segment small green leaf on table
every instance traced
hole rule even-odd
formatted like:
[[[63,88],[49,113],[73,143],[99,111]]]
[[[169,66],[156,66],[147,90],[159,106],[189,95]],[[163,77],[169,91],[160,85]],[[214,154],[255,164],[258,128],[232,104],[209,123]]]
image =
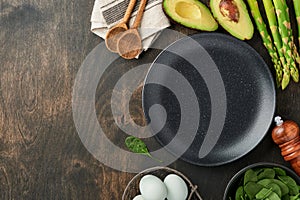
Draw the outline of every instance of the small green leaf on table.
[[[163,162],[162,161],[155,158],[151,155],[145,143],[140,139],[134,136],[128,136],[125,140],[125,144],[129,150],[133,152],[134,153],[141,154],[149,157],[159,162]]]

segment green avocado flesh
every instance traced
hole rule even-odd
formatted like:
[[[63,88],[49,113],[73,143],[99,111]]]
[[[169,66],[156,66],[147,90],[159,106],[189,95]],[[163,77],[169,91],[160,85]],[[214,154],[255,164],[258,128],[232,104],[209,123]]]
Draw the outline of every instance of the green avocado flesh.
[[[232,35],[237,38],[241,40],[248,40],[252,38],[254,32],[254,28],[245,4],[242,0],[210,0],[210,5],[212,12],[214,16],[222,27]]]
[[[189,28],[198,29],[196,30],[212,31],[216,30],[218,28],[218,24],[217,23],[210,12],[210,11],[204,4],[197,0],[163,0],[163,9],[167,16],[177,23],[178,23]]]

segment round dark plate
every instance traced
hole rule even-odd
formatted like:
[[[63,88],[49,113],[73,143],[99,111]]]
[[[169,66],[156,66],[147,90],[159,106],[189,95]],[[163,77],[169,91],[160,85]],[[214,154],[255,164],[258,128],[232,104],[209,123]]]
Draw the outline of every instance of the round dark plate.
[[[268,67],[258,53],[246,43],[227,35],[216,33],[202,33],[180,39],[163,50],[153,63],[146,78],[143,90],[143,109],[149,125],[158,142],[171,153],[190,163],[205,166],[214,166],[224,164],[236,160],[251,151],[263,138],[267,132],[272,121],[275,109],[275,89],[273,79]]]

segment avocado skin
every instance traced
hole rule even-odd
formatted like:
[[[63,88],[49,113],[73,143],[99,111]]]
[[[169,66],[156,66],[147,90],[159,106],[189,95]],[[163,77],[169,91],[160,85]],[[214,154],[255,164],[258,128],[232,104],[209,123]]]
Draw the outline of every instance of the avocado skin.
[[[246,6],[243,0],[232,0],[237,3],[240,14],[240,18],[242,22],[231,22],[223,16],[219,10],[219,6],[220,0],[210,0],[210,7],[214,17],[223,28],[233,36],[241,40],[249,40],[253,37],[254,31],[254,27],[250,17]]]
[[[162,4],[162,8],[165,15],[167,16],[171,23],[178,24],[179,24],[188,28],[195,30],[209,31],[213,31],[217,30],[218,26],[218,24],[215,20],[210,11],[206,6],[206,5],[201,2],[198,0],[183,0],[185,2],[197,4],[198,7],[204,12],[212,18],[210,18],[207,20],[211,21],[207,23],[211,23],[211,27],[207,28],[208,27],[203,27],[201,23],[195,24],[191,22],[192,23],[187,23],[179,20],[172,16],[172,12],[169,10],[168,5],[169,2],[182,2],[182,0],[167,0],[163,0]],[[175,10],[172,11],[175,12]]]

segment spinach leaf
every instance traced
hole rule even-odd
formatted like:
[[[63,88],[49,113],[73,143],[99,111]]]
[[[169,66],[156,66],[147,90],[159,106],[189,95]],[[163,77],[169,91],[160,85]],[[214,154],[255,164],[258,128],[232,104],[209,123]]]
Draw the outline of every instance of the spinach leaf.
[[[285,170],[281,169],[283,168],[277,167],[272,168],[274,169],[276,175],[281,176],[287,175],[286,174]]]
[[[288,186],[281,181],[276,179],[263,179],[257,182],[257,183],[265,187],[266,187],[270,184],[272,183],[276,184],[280,187],[281,193],[282,197],[283,196],[289,193],[289,189]]]
[[[251,182],[256,182],[258,181],[257,176],[254,170],[250,169],[249,169],[245,172],[244,179],[244,184],[245,186],[248,182],[253,181]]]
[[[281,200],[280,197],[274,192],[272,192],[264,199],[269,200]]]
[[[271,190],[279,196],[277,197],[281,197],[282,195],[282,193],[280,187],[275,183],[271,183],[265,187],[272,189]]]
[[[258,184],[254,182],[248,182],[244,187],[244,189],[245,193],[249,196],[250,200],[253,199],[255,199],[255,195],[263,188],[263,186]]]
[[[244,191],[242,186],[239,186],[237,190],[236,191],[235,196],[235,200],[242,200],[244,196]]]
[[[125,140],[125,144],[129,150],[130,150],[134,153],[145,155],[159,162],[163,162],[155,158],[150,154],[148,149],[145,143],[140,139],[134,136],[128,136]]]
[[[257,182],[257,183],[265,187],[274,181],[272,180],[274,179],[263,179]]]
[[[265,179],[267,179],[265,178],[271,179],[275,178],[275,170],[274,170],[270,168],[266,168],[261,172],[259,173],[257,177],[258,177],[258,180]]]
[[[278,179],[282,181],[282,182],[288,186],[289,190],[289,194],[293,196],[294,195],[295,195],[299,194],[299,190],[297,184],[294,179],[288,176],[278,176]]]
[[[272,192],[271,189],[263,188],[255,195],[256,199],[264,199],[269,196]]]

